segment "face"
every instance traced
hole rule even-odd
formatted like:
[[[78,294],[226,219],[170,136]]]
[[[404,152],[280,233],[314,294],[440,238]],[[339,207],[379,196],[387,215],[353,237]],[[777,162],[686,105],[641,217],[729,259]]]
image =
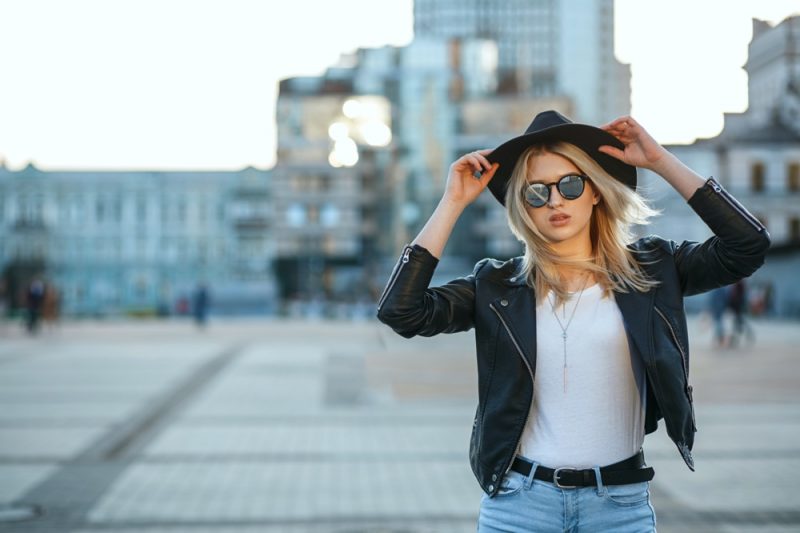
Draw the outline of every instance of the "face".
[[[538,230],[555,244],[557,248],[574,247],[584,248],[588,246],[591,251],[590,230],[590,222],[593,209],[600,199],[589,180],[585,180],[583,193],[577,199],[571,200],[564,199],[556,186],[550,187],[550,196],[548,201],[543,207],[533,207],[525,202],[526,209]],[[574,174],[584,174],[571,161],[557,154],[544,153],[533,157],[529,160],[528,183],[538,182],[548,184],[554,184],[565,175]]]

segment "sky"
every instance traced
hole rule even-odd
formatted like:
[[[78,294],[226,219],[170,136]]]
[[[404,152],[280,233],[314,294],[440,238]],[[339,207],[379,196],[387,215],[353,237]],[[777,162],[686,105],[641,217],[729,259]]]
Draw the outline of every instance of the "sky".
[[[319,75],[341,55],[361,47],[408,44],[413,37],[413,0],[53,0],[0,0],[0,160],[13,170],[32,162],[43,169],[238,169],[248,166],[268,168],[275,164],[275,104],[279,79],[301,75]],[[797,0],[615,0],[615,51],[619,60],[632,65],[632,115],[662,143],[690,143],[696,138],[715,136],[722,128],[724,112],[743,112],[747,106],[747,78],[743,69],[754,16],[775,23],[800,10]]]

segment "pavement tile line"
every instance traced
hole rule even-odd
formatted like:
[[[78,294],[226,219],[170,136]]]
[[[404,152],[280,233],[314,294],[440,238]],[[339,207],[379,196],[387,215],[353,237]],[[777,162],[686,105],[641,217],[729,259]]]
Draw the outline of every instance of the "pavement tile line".
[[[115,481],[133,462],[132,458],[161,432],[189,401],[243,352],[245,345],[237,342],[209,358],[191,371],[176,385],[167,384],[166,390],[147,403],[135,414],[120,425],[114,426],[85,450],[67,462],[51,476],[29,490],[15,503],[37,505],[43,509],[43,516],[33,521],[14,524],[14,531],[66,533],[78,527],[86,527],[86,517],[91,509]]]
[[[439,445],[445,453],[438,455],[426,449],[387,455],[387,469],[373,469],[379,456],[347,453],[333,440],[332,453],[315,455],[304,451],[318,446],[280,447],[281,453],[240,453],[259,426],[337,427],[393,426],[412,435],[422,425],[457,425],[462,415],[469,424],[475,401],[456,391],[434,396],[417,392],[385,398],[371,396],[376,386],[413,381],[421,363],[453,369],[460,385],[474,368],[472,337],[468,335],[406,341],[377,325],[376,330],[339,324],[327,326],[311,325],[258,324],[246,327],[213,324],[203,335],[216,344],[181,365],[169,384],[161,380],[148,396],[162,395],[148,404],[140,401],[125,426],[106,427],[80,457],[68,455],[28,493],[38,495],[31,503],[56,501],[42,520],[0,525],[0,531],[76,533],[440,533],[474,531],[479,489],[469,476],[466,455],[456,458],[455,445]],[[758,353],[714,351],[692,330],[692,371],[701,430],[695,443],[698,472],[687,472],[663,426],[646,440],[645,450],[657,473],[652,492],[660,532],[785,533],[800,531],[800,507],[791,477],[800,453],[800,398],[796,384],[800,359],[794,356],[800,337],[796,324],[759,324]],[[169,399],[207,364],[243,338],[259,344],[264,350],[236,359],[234,370],[224,364],[204,382]],[[165,426],[175,433],[198,437],[206,426],[231,446],[228,453],[207,454],[173,447],[167,451]],[[439,465],[452,471],[448,484],[426,492],[423,483],[397,483],[404,473],[423,470]],[[96,335],[127,343],[155,363],[149,330],[133,327],[121,341],[115,333],[84,331],[78,337]],[[359,494],[370,506],[357,506],[352,488],[365,478],[373,482]],[[386,502],[421,511],[413,521]],[[450,382],[437,372],[429,385],[443,389]],[[289,400],[293,392],[307,396],[320,393],[301,405]],[[39,464],[24,455],[10,462],[30,468]],[[138,472],[156,483],[125,483],[125,476],[136,481]],[[305,390],[306,381],[291,378],[307,375],[320,389]],[[175,334],[196,339],[196,332],[184,329]],[[298,517],[296,505],[316,513]],[[350,500],[349,509],[335,506],[337,499]],[[437,483],[449,476],[433,475],[424,479]],[[337,475],[318,475],[327,464]],[[307,350],[318,351],[324,357],[306,358]],[[266,395],[245,387],[252,380]],[[277,471],[281,474],[267,479],[260,473]],[[292,483],[284,487],[279,480],[292,476]],[[286,404],[274,401],[277,396],[288,398]],[[427,501],[436,508],[419,509]],[[169,340],[167,328],[158,334]]]

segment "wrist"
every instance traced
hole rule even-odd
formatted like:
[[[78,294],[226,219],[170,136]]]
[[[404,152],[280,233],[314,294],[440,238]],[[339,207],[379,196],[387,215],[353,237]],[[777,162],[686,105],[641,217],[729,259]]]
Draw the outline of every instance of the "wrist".
[[[441,199],[438,205],[438,208],[451,212],[459,213],[465,209],[468,203],[469,202],[460,201],[453,198],[445,194]]]
[[[649,164],[645,168],[663,176],[666,171],[668,173],[671,168],[674,168],[675,164],[680,162],[679,161],[676,156],[664,148],[662,147],[662,152],[656,160]]]

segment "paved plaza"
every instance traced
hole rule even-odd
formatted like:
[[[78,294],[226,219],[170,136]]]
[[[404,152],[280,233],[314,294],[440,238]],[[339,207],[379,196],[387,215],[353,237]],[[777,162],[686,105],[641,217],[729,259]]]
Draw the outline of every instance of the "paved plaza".
[[[0,325],[0,521],[0,531],[92,533],[421,532],[474,532],[481,492],[469,469],[468,444],[476,400],[475,360],[471,333],[406,341],[372,319],[359,322],[257,320],[213,322],[202,332],[188,322],[66,323],[30,339],[15,325]],[[696,318],[689,321],[692,344],[691,374],[697,407],[696,472],[689,472],[662,426],[645,440],[645,454],[657,472],[651,488],[660,532],[800,532],[800,493],[794,484],[800,464],[800,323],[754,321],[755,344],[728,350],[712,349],[708,322]],[[8,518],[28,511],[41,513],[37,518],[13,522]]]

